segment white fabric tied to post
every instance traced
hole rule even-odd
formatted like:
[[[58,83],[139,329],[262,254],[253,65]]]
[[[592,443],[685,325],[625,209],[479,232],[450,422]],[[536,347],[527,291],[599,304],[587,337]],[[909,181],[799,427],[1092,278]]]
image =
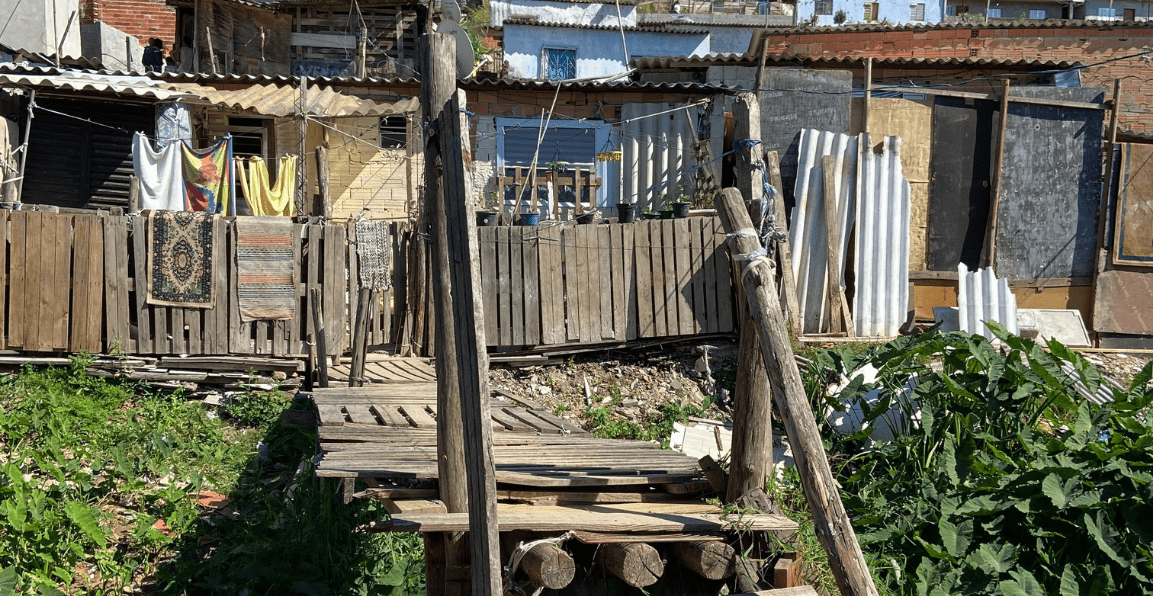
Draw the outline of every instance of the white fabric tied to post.
[[[184,183],[182,165],[181,143],[173,143],[158,152],[154,151],[147,137],[138,131],[133,140],[132,149],[134,173],[139,180],[140,190],[140,208],[144,210],[160,210],[185,211]]]

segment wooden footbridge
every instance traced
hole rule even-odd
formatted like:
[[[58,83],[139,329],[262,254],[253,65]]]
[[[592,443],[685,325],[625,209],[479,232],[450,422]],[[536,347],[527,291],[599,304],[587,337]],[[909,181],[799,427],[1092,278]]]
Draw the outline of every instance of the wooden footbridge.
[[[763,561],[781,554],[762,538],[766,532],[787,540],[797,529],[797,523],[778,515],[745,512],[728,514],[705,499],[715,493],[696,459],[648,442],[596,438],[531,400],[495,393],[489,400],[498,503],[496,523],[502,536],[501,561],[518,558],[522,564],[509,580],[556,589],[602,581],[605,568],[620,581],[632,586],[668,585],[674,591],[714,588],[744,572],[742,585],[756,587]],[[380,499],[391,516],[368,524],[366,530],[425,533],[433,550],[444,534],[468,531],[468,513],[448,513],[438,491],[436,382],[434,369],[421,359],[371,358],[365,365],[364,386],[317,388],[311,394],[318,413],[321,456],[316,476],[343,480],[348,497]],[[436,567],[436,555],[430,556],[429,577],[454,573]],[[353,372],[337,365],[332,378],[347,378]],[[588,576],[596,561],[602,572]],[[666,573],[667,564],[679,569]]]

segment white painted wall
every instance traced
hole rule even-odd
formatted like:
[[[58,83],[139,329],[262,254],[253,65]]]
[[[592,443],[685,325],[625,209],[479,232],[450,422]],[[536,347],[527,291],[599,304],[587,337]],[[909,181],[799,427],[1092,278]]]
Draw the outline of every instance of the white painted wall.
[[[627,67],[619,30],[567,28],[535,25],[510,25],[504,27],[504,48],[510,76],[529,79],[546,78],[541,69],[542,55],[545,48],[576,49],[576,78],[604,76],[625,72]],[[703,56],[710,52],[709,33],[680,33],[637,31],[625,31],[625,38],[630,58],[646,56]]]
[[[490,27],[502,27],[505,20],[513,16],[533,16],[542,22],[564,24],[617,26],[620,21],[626,26],[635,26],[637,22],[636,5],[620,5],[620,18],[618,22],[616,3],[584,2],[570,2],[539,0],[490,0]]]

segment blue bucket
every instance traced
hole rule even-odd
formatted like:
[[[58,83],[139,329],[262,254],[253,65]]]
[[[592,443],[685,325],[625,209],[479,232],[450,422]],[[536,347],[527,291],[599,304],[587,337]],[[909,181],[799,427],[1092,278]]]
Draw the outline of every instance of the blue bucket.
[[[517,216],[517,225],[522,226],[535,226],[539,225],[540,217],[540,212],[533,212],[531,213],[522,213]]]

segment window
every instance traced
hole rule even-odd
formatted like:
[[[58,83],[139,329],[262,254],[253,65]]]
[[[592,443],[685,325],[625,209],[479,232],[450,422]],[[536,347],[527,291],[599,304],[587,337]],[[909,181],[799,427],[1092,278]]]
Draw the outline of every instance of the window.
[[[1135,9],[1126,8],[1123,13],[1125,21],[1136,21],[1136,16]]]
[[[989,8],[987,17],[992,18],[1001,18],[1002,14],[1002,10],[999,8]]]
[[[879,3],[873,2],[866,2],[864,5],[864,22],[872,22],[877,20]]]
[[[544,70],[549,80],[571,79],[576,78],[576,64],[575,49],[563,49],[545,48],[543,57],[544,65]]]
[[[1098,17],[1107,18],[1111,18],[1115,16],[1115,10],[1108,8],[1098,8]]]
[[[267,160],[267,131],[265,127],[266,120],[258,118],[229,117],[227,130],[233,136],[233,145],[232,150],[234,157],[260,157]],[[270,168],[275,167],[270,164]]]
[[[1046,10],[1042,9],[1030,9],[1029,12],[1029,19],[1036,20],[1043,20],[1047,18],[1047,14]]]
[[[832,0],[815,0],[815,15],[832,15],[833,11]]]
[[[956,8],[956,15],[963,15],[969,13],[969,7],[966,5],[957,5]]]
[[[387,116],[380,119],[379,132],[379,146],[386,149],[401,149],[407,147],[407,117],[403,115]]]
[[[497,170],[504,180],[500,191],[506,205],[515,205],[518,201],[517,191],[521,194],[520,199],[530,204],[531,189],[523,185],[514,188],[511,181],[516,178],[526,179],[535,153],[537,157],[538,196],[542,203],[542,209],[555,203],[563,211],[574,208],[576,198],[570,186],[563,190],[549,187],[547,181],[550,164],[561,165],[556,174],[561,177],[572,177],[577,167],[581,169],[582,179],[587,180],[590,172],[602,179],[601,186],[592,188],[584,187],[580,199],[587,207],[592,199],[598,205],[611,205],[611,199],[616,198],[619,181],[614,185],[609,179],[617,176],[595,159],[597,151],[608,144],[612,126],[601,121],[588,121],[582,122],[553,120],[549,125],[538,147],[538,137],[541,123],[539,119],[497,118]]]
[[[910,21],[925,21],[925,3],[916,3],[910,5]]]

